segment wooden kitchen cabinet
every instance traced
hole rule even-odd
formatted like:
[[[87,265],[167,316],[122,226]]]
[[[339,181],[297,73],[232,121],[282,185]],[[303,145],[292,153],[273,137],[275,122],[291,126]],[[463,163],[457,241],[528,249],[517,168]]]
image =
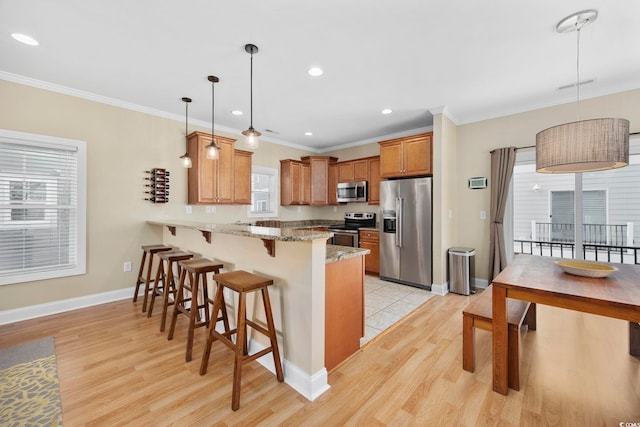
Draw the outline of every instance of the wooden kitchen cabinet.
[[[304,197],[302,187],[302,161],[287,159],[280,161],[281,165],[280,176],[280,187],[281,205],[302,205]]]
[[[338,176],[339,178],[338,171],[338,165],[334,163],[329,165],[328,170],[328,205],[338,205],[337,198],[337,192]]]
[[[386,178],[416,176],[432,174],[432,144],[433,132],[427,133],[380,142],[380,178]]]
[[[329,172],[329,167],[337,161],[338,158],[326,156],[306,156],[301,158],[302,162],[307,163],[309,168],[309,193],[308,204],[315,206],[325,206],[329,204],[330,197]],[[335,200],[335,187],[332,193]],[[303,186],[304,184],[304,178],[303,176]]]
[[[200,132],[193,132],[188,137],[188,152],[192,159],[192,167],[188,169],[188,204],[232,204],[234,200],[234,139],[219,136],[215,136],[216,143],[220,146],[218,161],[207,159],[205,147],[211,142],[211,135]],[[250,181],[250,169],[248,178]]]
[[[374,205],[379,204],[380,200],[380,156],[369,158],[369,172],[368,183],[369,199],[368,201],[369,205]]]
[[[359,231],[360,245],[361,248],[369,249],[371,253],[365,256],[365,272],[379,274],[379,231],[366,229]]]
[[[339,163],[338,176],[338,181],[341,182],[366,181],[368,178],[368,163],[367,159],[358,159],[356,160],[343,162]]]
[[[234,195],[233,200],[235,204],[251,204],[251,181],[252,159],[253,152],[241,150],[234,150]]]
[[[300,185],[301,197],[301,204],[306,205],[310,205],[310,189],[311,191],[310,166],[306,163],[301,163],[301,181]]]
[[[364,265],[362,256],[354,257],[326,264],[325,270],[325,367],[329,372],[360,349],[360,339],[365,335],[364,314]]]
[[[298,160],[289,159],[281,160],[281,205],[304,205],[325,206],[330,204],[330,195],[333,194],[333,203],[338,204],[335,200],[335,183],[331,188],[329,182],[329,167],[336,164],[337,158],[328,156],[306,156]],[[333,173],[338,170],[332,168],[331,171]]]

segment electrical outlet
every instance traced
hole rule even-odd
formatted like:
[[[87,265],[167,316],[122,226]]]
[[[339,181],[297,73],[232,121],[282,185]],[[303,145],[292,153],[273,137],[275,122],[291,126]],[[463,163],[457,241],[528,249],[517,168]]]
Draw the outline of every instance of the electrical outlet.
[[[132,265],[131,261],[127,261],[123,263],[123,271],[126,272],[130,272],[132,269]]]
[[[216,206],[211,206],[207,205],[205,208],[205,212],[209,214],[215,214],[216,212]]]
[[[333,206],[333,212],[336,213],[337,211],[337,207],[335,206]]]
[[[486,211],[482,210],[481,212],[480,210],[480,219],[482,220],[486,220],[487,216],[487,215]]]
[[[186,205],[186,212],[187,214],[191,214],[192,212],[192,206],[188,205]]]

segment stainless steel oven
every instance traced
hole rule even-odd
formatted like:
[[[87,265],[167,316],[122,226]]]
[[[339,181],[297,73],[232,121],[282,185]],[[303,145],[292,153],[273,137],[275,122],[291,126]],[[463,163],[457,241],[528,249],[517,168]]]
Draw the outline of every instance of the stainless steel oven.
[[[336,245],[354,247],[359,247],[359,234],[358,230],[331,230],[334,234],[330,244]]]
[[[347,212],[344,217],[345,220],[343,224],[337,224],[329,226],[329,230],[333,232],[334,236],[331,241],[331,244],[343,246],[359,247],[359,228],[364,227],[374,228],[376,225],[376,214],[368,212]]]

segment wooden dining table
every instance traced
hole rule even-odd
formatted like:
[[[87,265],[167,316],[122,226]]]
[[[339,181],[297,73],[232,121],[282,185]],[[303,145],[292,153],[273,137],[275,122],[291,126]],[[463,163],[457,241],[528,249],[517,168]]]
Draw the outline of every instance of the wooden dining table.
[[[640,279],[640,265],[628,264],[609,264],[619,269],[605,278],[582,277],[566,273],[556,264],[557,258],[528,255],[518,255],[493,281],[493,299],[492,303],[493,319],[492,345],[493,349],[493,390],[504,395],[508,394],[508,368],[507,357],[508,345],[507,304],[506,297],[516,299],[615,318],[629,321],[629,351],[632,356],[640,357]]]

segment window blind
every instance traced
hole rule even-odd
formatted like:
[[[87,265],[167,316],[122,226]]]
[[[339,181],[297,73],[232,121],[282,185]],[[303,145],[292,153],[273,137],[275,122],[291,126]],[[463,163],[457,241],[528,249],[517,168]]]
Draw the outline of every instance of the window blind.
[[[273,174],[265,173],[258,173],[254,172],[251,176],[251,214],[264,214],[273,212],[274,184],[275,178]]]
[[[79,159],[77,146],[36,141],[13,140],[9,138],[0,138],[0,284],[4,284],[84,273],[84,246],[78,243],[84,239],[84,227],[79,227],[85,222],[78,217],[84,209],[79,210]]]

